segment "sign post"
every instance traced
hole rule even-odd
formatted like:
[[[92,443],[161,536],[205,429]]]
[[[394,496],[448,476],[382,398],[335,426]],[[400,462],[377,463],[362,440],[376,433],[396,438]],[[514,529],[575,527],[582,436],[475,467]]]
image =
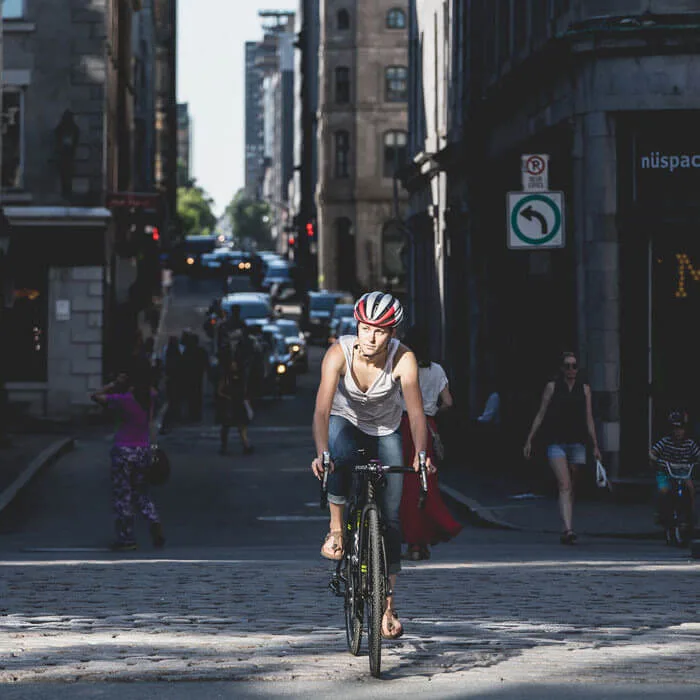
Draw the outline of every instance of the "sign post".
[[[517,192],[508,192],[507,197],[507,213],[508,247],[512,249],[532,249],[561,248],[565,246],[564,207],[564,197],[562,192],[543,192],[539,193]]]

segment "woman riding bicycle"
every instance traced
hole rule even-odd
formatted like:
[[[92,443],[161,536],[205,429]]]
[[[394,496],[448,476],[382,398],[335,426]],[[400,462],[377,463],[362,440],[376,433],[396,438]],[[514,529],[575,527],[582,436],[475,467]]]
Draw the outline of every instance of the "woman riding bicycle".
[[[311,468],[318,479],[323,477],[323,452],[329,452],[331,457],[328,491],[330,526],[321,550],[322,556],[337,561],[343,557],[343,531],[344,511],[351,484],[350,467],[358,462],[358,449],[365,449],[367,458],[377,458],[385,465],[398,466],[403,464],[402,445],[400,429],[403,408],[401,398],[402,393],[415,447],[413,468],[419,470],[418,454],[427,448],[427,428],[418,379],[418,368],[415,355],[395,338],[396,329],[403,317],[403,309],[399,301],[389,294],[376,291],[362,295],[355,305],[354,315],[358,323],[357,336],[341,336],[327,352],[323,361],[313,420],[313,432],[317,454]],[[404,475],[396,473],[386,475],[385,488],[377,495],[383,519],[387,526],[385,538],[390,579],[390,589],[382,622],[382,636],[395,640],[404,632],[393,605],[393,592],[401,565],[401,533],[399,515]]]

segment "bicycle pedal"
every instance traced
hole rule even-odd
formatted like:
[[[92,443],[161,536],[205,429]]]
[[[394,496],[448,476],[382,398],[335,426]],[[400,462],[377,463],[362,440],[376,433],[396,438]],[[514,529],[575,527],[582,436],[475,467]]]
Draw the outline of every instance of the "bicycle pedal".
[[[329,588],[334,595],[338,597],[344,597],[340,589],[340,582],[338,578],[333,578],[329,583]]]

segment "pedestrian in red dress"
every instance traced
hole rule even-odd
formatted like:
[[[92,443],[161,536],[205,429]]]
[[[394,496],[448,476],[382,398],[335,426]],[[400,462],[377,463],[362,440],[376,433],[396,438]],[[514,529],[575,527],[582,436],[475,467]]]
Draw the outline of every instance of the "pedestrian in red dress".
[[[452,539],[461,531],[462,525],[455,520],[440,496],[437,474],[429,474],[428,479],[428,495],[423,509],[418,508],[419,483],[417,475],[405,474],[400,514],[403,539],[408,548],[404,558],[415,560],[427,559],[431,556],[429,546]],[[440,463],[442,449],[434,415],[450,408],[453,402],[446,373],[440,364],[431,361],[427,334],[415,326],[409,329],[402,341],[415,353],[419,369],[419,383],[430,434],[427,453],[433,463]],[[407,415],[404,411],[401,426],[403,444],[404,464],[410,464],[414,450]]]

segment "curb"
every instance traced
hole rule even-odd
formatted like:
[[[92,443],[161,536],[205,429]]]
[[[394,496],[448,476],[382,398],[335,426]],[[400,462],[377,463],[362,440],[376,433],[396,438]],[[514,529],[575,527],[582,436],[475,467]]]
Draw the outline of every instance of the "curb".
[[[466,514],[467,520],[472,524],[478,527],[544,534],[560,534],[559,530],[517,526],[501,518],[490,508],[483,506],[477,501],[466,496],[457,490],[440,482],[438,486],[444,495]],[[663,532],[657,530],[646,532],[589,532],[581,529],[578,535],[595,538],[609,538],[635,540],[663,540]]]
[[[56,441],[44,449],[39,455],[32,459],[16,479],[5,489],[0,494],[0,512],[9,505],[23,487],[41,470],[45,467],[55,462],[61,457],[75,448],[76,437],[72,436],[68,436]]]

